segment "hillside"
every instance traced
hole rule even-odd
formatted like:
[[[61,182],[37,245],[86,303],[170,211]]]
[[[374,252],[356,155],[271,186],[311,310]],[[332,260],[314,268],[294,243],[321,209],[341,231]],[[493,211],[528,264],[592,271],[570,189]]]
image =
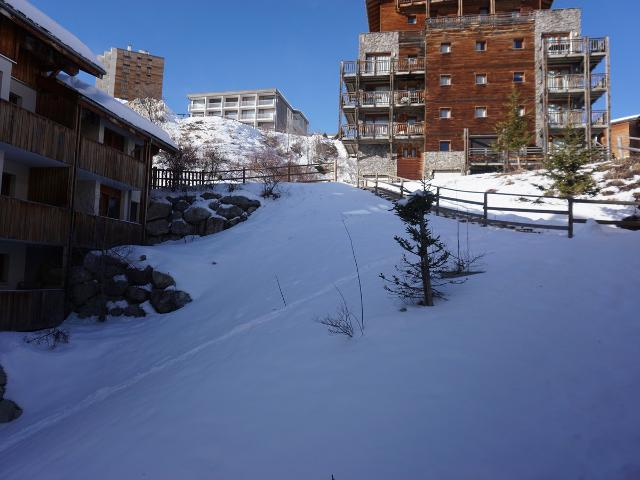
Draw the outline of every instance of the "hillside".
[[[135,256],[145,254],[149,263],[173,275],[194,301],[176,313],[136,320],[110,319],[103,325],[70,319],[71,344],[49,353],[24,343],[20,334],[0,333],[0,361],[10,375],[8,394],[25,409],[21,419],[0,428],[0,479],[9,480],[45,478],[49,480],[134,478],[171,479],[290,479],[383,480],[538,479],[547,478],[628,480],[640,474],[639,410],[640,398],[640,325],[637,319],[637,286],[640,281],[638,234],[589,224],[578,227],[574,241],[555,235],[534,235],[468,225],[471,250],[484,255],[482,273],[447,289],[448,298],[433,309],[410,307],[406,310],[383,291],[379,272],[391,272],[402,254],[392,237],[404,231],[387,202],[363,191],[342,184],[290,185],[280,201],[268,201],[246,222],[212,237],[136,249]],[[351,340],[330,336],[315,320],[334,312],[339,302],[336,285],[355,311],[359,311],[357,283],[343,219],[352,234],[363,278],[366,333]],[[451,246],[456,244],[457,221],[434,217],[433,227]]]

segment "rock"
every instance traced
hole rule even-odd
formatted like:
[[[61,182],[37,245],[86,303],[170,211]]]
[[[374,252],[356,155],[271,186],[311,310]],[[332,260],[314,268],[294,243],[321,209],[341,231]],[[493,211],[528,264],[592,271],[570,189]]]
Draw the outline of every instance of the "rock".
[[[171,221],[180,220],[184,217],[183,216],[182,212],[178,211],[173,211],[169,218]]]
[[[216,210],[218,214],[224,217],[229,220],[242,215],[243,211],[240,207],[233,205],[220,205]]]
[[[211,217],[212,213],[208,209],[201,207],[191,207],[185,211],[184,210],[183,216],[184,220],[194,225],[196,225],[206,220]]]
[[[72,287],[71,293],[71,297],[72,301],[76,306],[80,306],[86,304],[88,300],[96,296],[98,292],[97,283],[92,281],[85,283],[79,284]]]
[[[180,197],[179,196],[178,201],[182,201],[186,202],[190,205],[193,204],[197,197],[194,195],[184,195]]]
[[[4,386],[0,386],[0,400],[2,400],[4,398],[5,388]]]
[[[163,290],[171,286],[175,285],[175,280],[170,275],[156,271],[152,272],[152,283],[155,289]]]
[[[70,269],[69,278],[69,286],[73,286],[84,283],[90,282],[93,278],[91,273],[82,266],[75,266]]]
[[[102,272],[98,272],[97,276],[103,276],[103,278],[108,279],[115,277],[115,276],[124,274],[127,268],[121,265],[109,264],[105,264]]]
[[[131,317],[139,318],[147,316],[146,315],[146,313],[140,306],[136,305],[129,305],[128,307],[124,309],[124,316]]]
[[[192,235],[194,230],[193,226],[183,220],[177,220],[172,223],[171,228],[171,233],[182,237]]]
[[[6,386],[7,382],[7,377],[5,372],[1,365],[0,367],[0,387],[2,387]]]
[[[179,212],[183,212],[189,208],[191,204],[184,200],[178,200],[173,206],[174,210],[175,210]]]
[[[22,413],[22,409],[14,402],[10,400],[0,400],[0,423],[7,423],[12,421],[20,417]]]
[[[100,296],[96,296],[80,307],[77,311],[79,317],[83,319],[87,318],[96,317],[100,317],[108,313],[106,305],[106,301],[104,297]]]
[[[208,206],[210,210],[216,211],[219,207],[221,205],[220,201],[216,200],[215,200],[211,202],[210,202]]]
[[[232,219],[227,221],[227,228],[230,228],[237,225],[238,224],[243,221],[242,217],[236,217]]]
[[[110,297],[120,298],[123,297],[129,285],[128,281],[122,280],[112,280],[105,281],[104,288],[104,294]]]
[[[205,200],[210,200],[219,199],[223,196],[214,192],[206,192],[202,194],[201,193],[201,198],[203,198]]]
[[[115,307],[109,311],[109,315],[115,317],[120,317],[124,315],[124,309],[120,307]]]
[[[146,240],[146,244],[150,246],[152,246],[160,244],[164,242],[165,241],[162,237],[158,236],[148,236]]]
[[[163,219],[167,217],[171,214],[172,208],[172,204],[164,202],[150,201],[147,212],[147,222],[151,222],[155,220]]]
[[[201,235],[205,236],[215,234],[221,232],[225,229],[225,219],[215,216],[207,219],[203,226]]]
[[[149,296],[149,292],[144,289],[139,287],[131,286],[126,289],[125,295],[126,299],[132,302],[132,303],[139,304],[143,303],[147,301]]]
[[[126,275],[131,285],[146,285],[151,283],[151,278],[153,270],[149,265],[144,270],[140,270],[135,268],[130,268],[126,270]]]
[[[102,270],[104,266],[104,259],[102,254],[97,252],[90,252],[84,257],[83,264],[84,268],[91,273],[95,274]]]
[[[157,312],[161,314],[171,313],[183,307],[192,301],[190,295],[183,291],[171,290],[154,290],[151,294],[151,298],[150,300],[152,305]]]
[[[640,222],[640,215],[633,215],[627,217],[622,220],[625,222],[630,222],[630,223],[626,225],[622,225],[620,228],[633,231],[639,231],[640,229],[640,225],[636,225],[634,224]]]
[[[246,210],[246,213],[250,215],[256,211],[257,211],[258,208],[256,207],[251,207]]]
[[[164,219],[152,221],[146,224],[146,231],[149,235],[157,237],[163,235],[168,234],[170,230],[170,225],[168,221]]]
[[[234,205],[239,207],[246,211],[250,208],[258,208],[262,205],[259,201],[250,199],[242,196],[235,195],[233,196],[226,196],[221,199],[221,203],[225,204]]]

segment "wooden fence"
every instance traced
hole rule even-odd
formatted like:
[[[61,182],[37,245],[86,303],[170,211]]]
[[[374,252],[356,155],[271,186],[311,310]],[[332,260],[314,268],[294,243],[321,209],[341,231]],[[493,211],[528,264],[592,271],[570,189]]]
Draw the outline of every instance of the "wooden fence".
[[[640,148],[630,146],[626,147],[623,144],[622,138],[618,137],[617,141],[617,145],[618,153],[624,151],[628,152],[628,156],[631,156],[633,154],[638,154],[635,156],[640,156]],[[640,138],[634,137],[629,137],[630,145],[634,142],[640,144]]]
[[[75,226],[73,242],[74,246],[81,248],[96,249],[106,249],[123,245],[135,245],[140,244],[143,240],[143,227],[141,224],[92,215],[79,212],[75,212]]]
[[[329,177],[335,180],[335,165],[330,163],[304,165],[292,164],[267,168],[260,170],[256,170],[244,167],[240,169],[217,171],[179,171],[155,168],[152,169],[152,189],[174,189],[208,186],[218,183],[249,183],[274,177],[283,182],[295,182],[308,183],[329,181]]]
[[[56,245],[64,245],[68,238],[70,221],[70,214],[68,209],[48,205],[41,203],[31,202],[5,196],[0,196],[0,237],[13,240]]]
[[[143,191],[145,184],[145,163],[115,149],[82,137],[81,152],[79,166],[81,168],[104,177],[110,178]]]
[[[55,290],[21,290],[0,291],[0,331],[32,331],[54,327],[61,324],[65,317],[65,290],[57,289]]]
[[[540,196],[536,195],[502,193],[489,191],[483,192],[454,189],[438,186],[429,187],[435,195],[435,204],[434,211],[436,215],[452,215],[466,218],[480,222],[485,226],[491,225],[510,228],[544,229],[566,231],[569,238],[573,238],[575,224],[585,224],[589,219],[575,217],[575,206],[581,204],[634,207],[640,210],[640,202],[633,202],[579,199],[568,197]],[[400,199],[413,192],[405,186],[415,181],[399,177],[386,175],[359,176],[357,186],[372,190],[376,195],[385,194],[389,197]],[[555,215],[566,218],[566,224],[539,223],[492,219],[489,216],[490,212],[515,213],[531,213]],[[495,206],[490,200],[496,197],[513,197],[529,199],[532,203],[537,201],[542,202],[546,200],[558,200],[566,203],[566,209],[554,208],[524,208]],[[640,221],[616,220],[594,220],[599,224],[630,228],[640,228]],[[441,201],[447,201],[457,204],[468,205],[473,208],[482,209],[482,213],[441,205]],[[479,195],[483,201],[459,198],[456,193]]]

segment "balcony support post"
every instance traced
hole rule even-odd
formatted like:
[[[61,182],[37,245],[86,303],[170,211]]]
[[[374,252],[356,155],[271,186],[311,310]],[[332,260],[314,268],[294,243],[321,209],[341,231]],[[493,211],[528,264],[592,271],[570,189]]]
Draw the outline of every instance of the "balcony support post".
[[[427,19],[431,17],[431,0],[426,0],[426,17]]]
[[[458,16],[461,17],[464,15],[464,11],[463,6],[464,0],[458,0]]]
[[[610,46],[610,37],[605,37],[605,52],[606,92],[606,109],[607,113],[606,124],[606,130],[607,144],[609,159],[612,151],[611,124],[611,69]]]
[[[591,99],[591,42],[589,38],[583,38],[584,46],[583,44],[584,56],[584,83],[585,91],[584,89],[585,101],[585,133],[587,148],[591,149],[592,143],[591,139],[592,135],[592,125],[593,119]]]
[[[490,13],[491,15],[495,15],[496,13],[496,5],[495,0],[490,0]]]

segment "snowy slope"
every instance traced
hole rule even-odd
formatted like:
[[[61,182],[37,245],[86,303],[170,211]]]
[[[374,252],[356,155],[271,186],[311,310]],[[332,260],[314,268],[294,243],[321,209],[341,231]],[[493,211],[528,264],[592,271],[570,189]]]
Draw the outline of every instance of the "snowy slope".
[[[579,227],[574,241],[552,235],[534,235],[470,226],[469,233],[475,253],[485,253],[484,273],[448,290],[450,299],[433,309],[411,308],[406,312],[383,292],[378,272],[390,272],[401,254],[391,237],[403,229],[384,200],[345,185],[287,185],[288,193],[278,202],[268,202],[246,222],[221,234],[188,243],[139,248],[153,265],[174,275],[180,288],[191,293],[195,302],[173,314],[129,321],[112,319],[102,326],[70,320],[71,345],[49,353],[24,344],[21,334],[0,334],[0,361],[10,375],[8,395],[26,409],[19,421],[0,427],[0,478],[57,480],[133,478],[168,479],[266,479],[407,480],[586,479],[628,480],[640,475],[640,324],[637,313],[637,286],[640,281],[640,258],[637,254],[638,234],[592,226]],[[351,340],[329,336],[313,319],[335,311],[338,301],[334,286],[340,287],[354,310],[358,310],[358,291],[342,218],[351,230],[363,273],[367,335]],[[452,244],[459,224],[436,217],[433,228]],[[278,275],[288,306],[284,308],[274,276]]]

